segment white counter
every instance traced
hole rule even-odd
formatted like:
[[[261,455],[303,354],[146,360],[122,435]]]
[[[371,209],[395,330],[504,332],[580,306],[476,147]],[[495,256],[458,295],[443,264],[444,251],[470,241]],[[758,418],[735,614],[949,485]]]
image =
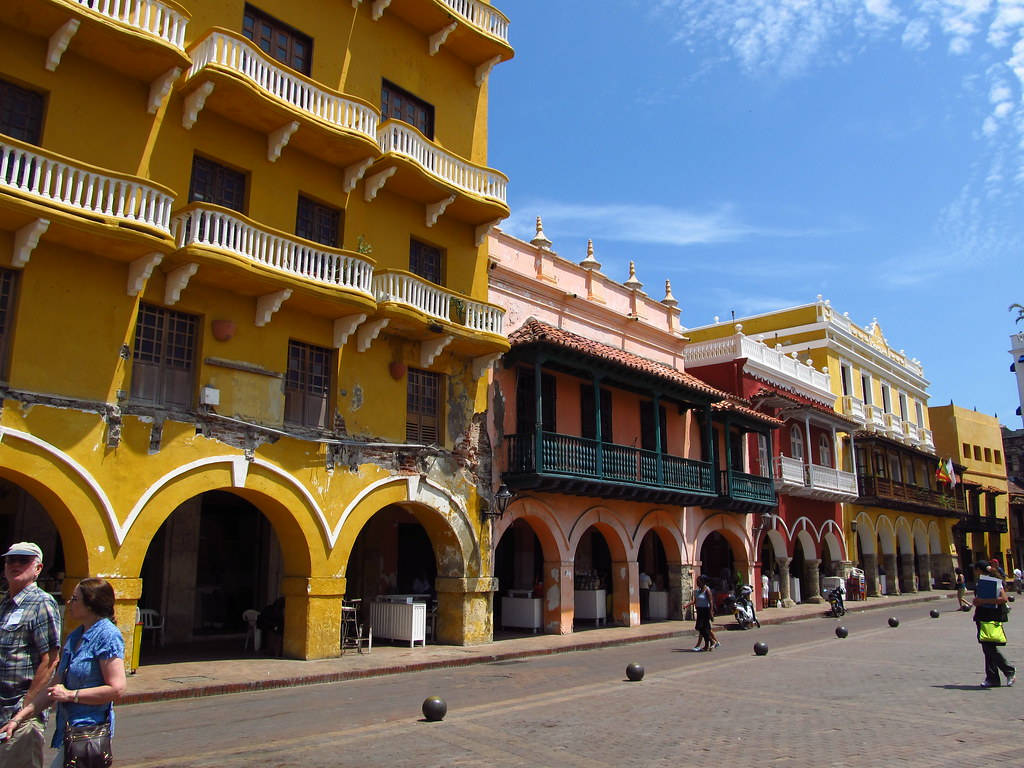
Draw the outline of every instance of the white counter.
[[[648,599],[648,617],[652,619],[667,619],[669,616],[669,591],[650,591]]]
[[[502,626],[531,629],[535,634],[542,626],[542,599],[529,597],[507,597],[502,597],[501,607],[502,611]]]
[[[598,624],[606,623],[606,590],[600,589],[598,590],[578,590],[574,591],[575,619],[584,620],[593,620]]]

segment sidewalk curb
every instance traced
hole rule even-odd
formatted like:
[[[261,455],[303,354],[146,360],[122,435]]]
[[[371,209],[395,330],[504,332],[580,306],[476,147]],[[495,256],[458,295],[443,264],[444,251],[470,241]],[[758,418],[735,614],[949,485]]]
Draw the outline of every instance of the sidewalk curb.
[[[440,659],[365,669],[193,687],[170,691],[157,691],[135,694],[127,694],[120,699],[119,706],[203,697],[346,681],[380,676],[447,668],[453,668],[518,659],[621,646],[680,637],[693,637],[697,633],[692,629],[676,629],[637,636],[627,636],[588,641],[583,639],[573,644],[502,652],[487,652],[482,645],[480,652],[462,658]],[[904,599],[896,604],[882,602],[858,601],[847,604],[847,612],[859,612],[887,607],[898,607],[951,598],[946,594],[933,593],[910,599]],[[766,625],[784,624],[816,618],[824,618],[826,608],[823,604],[821,612],[766,618],[762,623]]]

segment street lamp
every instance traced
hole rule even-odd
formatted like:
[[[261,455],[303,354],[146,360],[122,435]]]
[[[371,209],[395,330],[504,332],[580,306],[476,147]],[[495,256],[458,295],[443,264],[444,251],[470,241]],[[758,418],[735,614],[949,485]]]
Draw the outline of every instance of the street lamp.
[[[757,533],[765,532],[773,529],[775,521],[776,515],[769,513],[762,513],[758,525],[753,529]]]
[[[488,509],[482,512],[485,519],[490,519],[499,518],[503,516],[509,505],[515,499],[515,494],[503,483],[493,496],[492,509]]]

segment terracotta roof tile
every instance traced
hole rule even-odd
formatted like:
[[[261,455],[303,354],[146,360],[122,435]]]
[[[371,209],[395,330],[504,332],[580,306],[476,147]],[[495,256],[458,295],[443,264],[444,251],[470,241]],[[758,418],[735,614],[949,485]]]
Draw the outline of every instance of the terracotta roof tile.
[[[759,411],[757,411],[739,402],[735,399],[731,399],[720,401],[712,404],[712,410],[719,412],[731,412],[740,414],[748,418],[776,427],[782,426],[784,422],[774,417]]]
[[[750,398],[753,400],[762,397],[777,397],[791,401],[796,405],[812,408],[837,420],[845,422],[854,427],[859,427],[860,423],[834,410],[835,409],[795,393],[785,392],[769,387],[762,387]]]

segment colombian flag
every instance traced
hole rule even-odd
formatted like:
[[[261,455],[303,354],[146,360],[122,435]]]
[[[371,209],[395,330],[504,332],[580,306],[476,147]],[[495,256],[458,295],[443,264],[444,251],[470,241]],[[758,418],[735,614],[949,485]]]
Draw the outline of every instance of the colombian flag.
[[[939,459],[935,475],[937,481],[952,484],[952,479],[945,463],[942,459]]]

